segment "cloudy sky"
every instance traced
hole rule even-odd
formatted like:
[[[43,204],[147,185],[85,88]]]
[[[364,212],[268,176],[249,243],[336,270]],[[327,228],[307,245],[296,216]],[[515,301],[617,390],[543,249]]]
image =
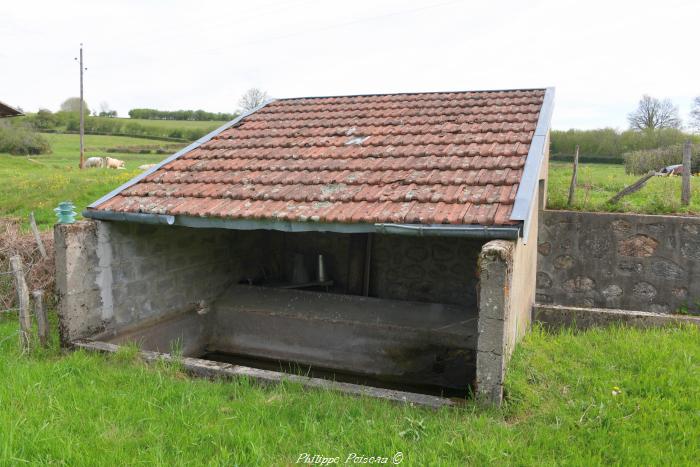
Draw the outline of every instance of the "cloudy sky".
[[[377,0],[344,2],[325,0],[263,0],[256,2],[193,0],[49,1],[22,0],[0,2],[0,100],[32,112],[41,107],[56,110],[64,98],[78,94],[78,66],[74,61],[80,42],[85,43],[86,99],[93,108],[105,101],[123,116],[133,107],[148,107],[173,110],[181,108],[228,112],[236,109],[239,96],[249,87],[260,87],[275,97],[556,86],[557,94],[553,128],[626,127],[626,115],[644,93],[672,99],[686,119],[692,98],[700,94],[700,40],[696,31],[700,2],[696,0],[568,1]]]

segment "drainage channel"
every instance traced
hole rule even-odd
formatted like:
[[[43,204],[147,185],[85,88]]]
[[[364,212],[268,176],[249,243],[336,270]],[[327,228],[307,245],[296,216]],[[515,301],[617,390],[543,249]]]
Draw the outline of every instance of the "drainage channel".
[[[376,387],[360,384],[307,376],[291,373],[270,370],[200,358],[180,357],[174,357],[170,354],[151,351],[140,351],[140,356],[143,361],[150,364],[162,361],[178,361],[184,370],[192,376],[207,378],[232,378],[245,377],[263,384],[276,384],[286,381],[297,383],[307,387],[328,390],[333,390],[350,395],[370,397],[396,402],[428,407],[436,409],[444,407],[455,407],[464,402],[465,398],[451,398],[410,391]],[[72,347],[100,353],[116,353],[121,346],[111,343],[87,339],[82,339],[71,342]]]
[[[464,389],[444,388],[431,385],[423,385],[409,384],[393,381],[383,378],[319,367],[304,365],[294,362],[235,354],[216,352],[210,352],[200,355],[200,359],[237,365],[320,379],[384,389],[423,394],[440,397],[459,399],[464,399],[469,396],[469,389],[465,387]]]

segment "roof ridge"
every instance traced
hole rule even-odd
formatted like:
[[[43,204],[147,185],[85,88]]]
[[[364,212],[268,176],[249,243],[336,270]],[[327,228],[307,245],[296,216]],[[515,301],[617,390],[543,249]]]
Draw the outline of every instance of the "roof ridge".
[[[460,90],[438,91],[409,91],[382,93],[350,94],[311,96],[304,96],[277,98],[276,101],[284,101],[304,99],[346,98],[361,97],[395,96],[407,95],[408,96],[435,94],[454,94],[477,93],[517,92],[520,91],[546,91],[549,87],[543,87],[523,88],[501,89],[482,89]]]

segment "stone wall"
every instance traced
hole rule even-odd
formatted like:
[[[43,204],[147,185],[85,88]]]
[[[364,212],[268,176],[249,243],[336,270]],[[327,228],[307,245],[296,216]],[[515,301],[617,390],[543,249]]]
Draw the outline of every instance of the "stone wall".
[[[370,295],[379,298],[453,304],[461,305],[470,310],[477,308],[476,289],[478,280],[477,267],[478,256],[485,241],[464,238],[444,237],[420,237],[393,235],[374,235],[371,265],[371,278]]]
[[[700,314],[700,217],[665,216],[559,211],[544,211],[539,230],[537,288],[537,303],[573,306],[614,308],[662,313],[685,311]]]

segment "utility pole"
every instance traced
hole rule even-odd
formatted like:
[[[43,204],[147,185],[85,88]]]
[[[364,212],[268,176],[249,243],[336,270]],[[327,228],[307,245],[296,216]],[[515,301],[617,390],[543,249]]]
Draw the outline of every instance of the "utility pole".
[[[83,45],[81,42],[80,47],[79,61],[80,71],[80,128],[79,132],[80,148],[80,155],[79,168],[82,169],[84,168],[84,108],[83,85],[83,73],[86,69],[83,65]]]

